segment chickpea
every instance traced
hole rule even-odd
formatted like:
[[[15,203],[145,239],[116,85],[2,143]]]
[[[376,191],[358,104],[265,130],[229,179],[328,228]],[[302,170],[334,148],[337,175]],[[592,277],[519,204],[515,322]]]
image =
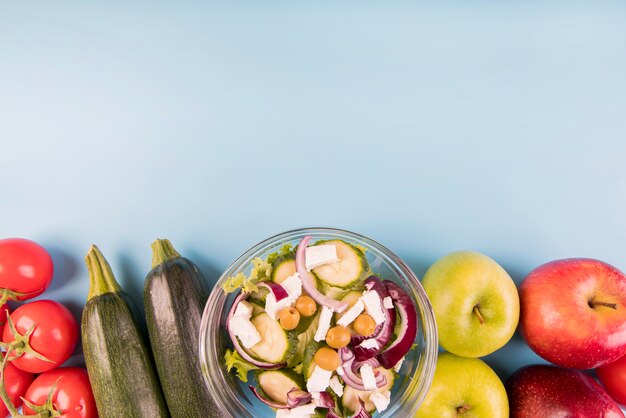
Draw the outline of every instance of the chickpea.
[[[338,353],[334,350],[328,347],[322,347],[314,354],[314,359],[317,365],[323,369],[329,371],[333,371],[337,369],[340,365],[340,358]]]
[[[297,309],[293,307],[289,307],[281,310],[278,314],[279,321],[283,329],[288,330],[292,330],[296,328],[300,320],[300,314]]]
[[[305,317],[309,317],[315,313],[317,308],[315,301],[311,297],[306,295],[301,295],[296,301],[295,305],[300,314]]]
[[[335,326],[329,330],[326,336],[326,341],[329,346],[333,348],[338,349],[346,346],[350,342],[351,334],[347,327],[341,326]]]
[[[368,336],[372,334],[375,330],[376,326],[375,322],[372,317],[367,314],[361,314],[354,320],[353,327],[356,332],[363,336]]]

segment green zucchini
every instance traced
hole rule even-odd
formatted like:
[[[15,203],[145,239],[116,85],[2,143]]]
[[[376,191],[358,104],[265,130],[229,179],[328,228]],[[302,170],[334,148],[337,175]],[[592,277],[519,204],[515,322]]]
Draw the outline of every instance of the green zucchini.
[[[363,252],[359,249],[341,240],[331,240],[327,241],[319,241],[314,245],[335,245],[337,256],[339,260],[335,262],[318,266],[312,270],[319,280],[331,286],[346,289],[354,286],[365,279],[369,274],[370,270],[369,265]]]
[[[290,390],[295,387],[303,390],[304,384],[302,376],[291,369],[281,369],[259,372],[257,375],[257,379],[260,387],[267,396],[273,400],[287,405],[287,395]]]
[[[144,301],[148,331],[158,374],[170,414],[174,418],[201,418],[221,416],[211,398],[203,378],[197,352],[197,344],[203,310],[209,295],[209,290],[198,267],[188,259],[181,257],[168,240],[159,240],[152,243],[153,256],[152,269],[147,275],[144,288]]]
[[[94,244],[86,255],[86,262],[90,276],[90,285],[87,302],[83,310],[81,332],[84,355],[90,381],[100,418],[152,418],[169,417],[168,411],[149,350],[144,341],[129,304],[130,299],[117,282],[108,263],[98,248]]]
[[[273,320],[265,311],[252,318],[251,321],[263,339],[246,351],[255,358],[262,361],[272,363],[279,363],[287,361],[296,353],[298,341],[298,334],[295,330],[291,331],[287,331],[282,328],[278,321]]]

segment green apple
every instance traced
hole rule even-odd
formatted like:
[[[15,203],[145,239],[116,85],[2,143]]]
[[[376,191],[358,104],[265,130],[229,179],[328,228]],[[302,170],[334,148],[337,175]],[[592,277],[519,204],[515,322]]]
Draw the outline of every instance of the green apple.
[[[443,353],[438,358],[433,381],[424,401],[417,412],[414,418],[509,418],[509,405],[504,385],[492,369],[480,359],[467,358],[459,357],[449,353]]]
[[[520,311],[519,295],[515,284],[505,270],[491,258],[479,253],[467,251],[462,251],[449,254],[435,262],[428,270],[423,279],[422,283],[433,307],[437,324],[440,345],[446,350],[454,354],[465,357],[480,357],[490,354],[505,345],[513,335],[519,321]]]

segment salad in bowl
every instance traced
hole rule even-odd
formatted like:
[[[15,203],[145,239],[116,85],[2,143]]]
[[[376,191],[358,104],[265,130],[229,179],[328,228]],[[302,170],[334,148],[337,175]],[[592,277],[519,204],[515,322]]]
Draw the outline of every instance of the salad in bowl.
[[[433,375],[437,352],[437,337],[432,310],[417,278],[399,258],[376,242],[346,231],[321,228],[311,228],[281,234],[257,245],[237,260],[221,277],[207,304],[201,328],[200,355],[207,386],[224,415],[285,418],[290,417],[383,417],[415,412],[426,393]]]

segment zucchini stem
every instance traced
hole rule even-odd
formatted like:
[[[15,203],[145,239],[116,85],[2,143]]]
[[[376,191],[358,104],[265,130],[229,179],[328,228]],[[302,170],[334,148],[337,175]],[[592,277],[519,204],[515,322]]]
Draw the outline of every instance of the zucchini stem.
[[[168,239],[156,239],[151,245],[153,253],[152,262],[152,268],[154,268],[161,264],[182,257],[175,249],[171,243]]]
[[[87,300],[106,293],[113,293],[120,292],[121,288],[115,277],[109,264],[98,247],[96,245],[92,245],[85,258],[85,261],[89,272],[90,280],[90,285]]]

